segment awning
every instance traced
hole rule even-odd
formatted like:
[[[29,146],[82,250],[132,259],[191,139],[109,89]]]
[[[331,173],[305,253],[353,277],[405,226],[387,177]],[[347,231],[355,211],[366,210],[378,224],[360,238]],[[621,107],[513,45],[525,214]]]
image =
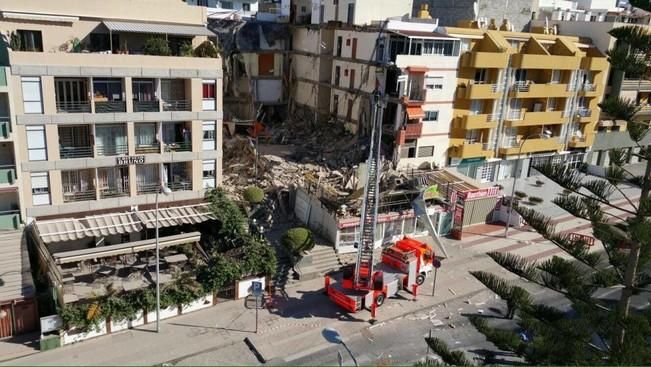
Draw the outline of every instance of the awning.
[[[36,221],[35,225],[42,240],[45,244],[64,241],[70,241],[92,237],[98,238],[113,235],[140,232],[144,228],[155,228],[155,209],[138,212],[127,212],[88,216],[84,218],[71,218],[40,221]],[[178,226],[184,224],[197,224],[213,218],[206,204],[163,208],[159,209],[159,221],[160,227]]]
[[[156,248],[155,239],[148,239],[133,242],[118,244],[107,246],[102,246],[62,252],[56,253],[52,255],[57,264],[61,264],[105,257],[132,254]],[[201,232],[191,232],[189,233],[180,234],[169,236],[159,237],[159,247],[162,248],[200,241]]]
[[[200,205],[178,207],[159,209],[159,226],[164,227],[177,226],[185,224],[197,224],[214,218],[209,211],[207,205],[203,204]],[[137,212],[137,216],[145,227],[150,228],[155,228],[156,214],[156,210],[146,210]]]
[[[413,119],[417,119],[424,118],[425,114],[422,108],[420,107],[407,107],[406,112],[407,110],[408,119],[412,120]]]
[[[137,33],[160,34],[190,36],[209,36],[214,37],[216,35],[205,27],[196,25],[184,25],[174,24],[152,23],[124,22],[112,21],[103,21],[103,23],[110,31],[117,32]]]
[[[426,73],[428,70],[428,68],[424,66],[410,66],[405,69],[410,73]]]
[[[71,22],[78,21],[79,17],[74,16],[54,15],[41,14],[37,13],[32,13],[16,12],[2,11],[2,17],[9,19],[32,20],[40,21],[59,22]]]

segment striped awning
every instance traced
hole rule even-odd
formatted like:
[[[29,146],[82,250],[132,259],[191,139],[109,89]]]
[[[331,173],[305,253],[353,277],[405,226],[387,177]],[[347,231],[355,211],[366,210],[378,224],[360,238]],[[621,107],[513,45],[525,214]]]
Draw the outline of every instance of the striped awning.
[[[70,241],[88,238],[99,238],[111,235],[140,232],[145,228],[155,228],[156,210],[146,210],[145,211],[116,213],[89,216],[82,218],[70,218],[40,221],[36,220],[35,225],[42,240],[46,244],[55,242]],[[197,224],[214,218],[209,211],[207,204],[163,208],[159,209],[159,227],[165,227],[176,226],[186,224]]]
[[[214,37],[216,35],[204,26],[194,25],[185,25],[166,23],[151,23],[131,22],[109,21],[103,21],[103,23],[110,31],[117,32],[136,33],[159,34],[173,35],[190,36],[209,36]]]
[[[207,205],[203,204],[200,205],[188,206],[159,209],[159,215],[158,219],[160,227],[164,227],[177,226],[185,224],[198,224],[214,218],[209,211]],[[156,210],[137,211],[137,216],[146,228],[156,228]]]

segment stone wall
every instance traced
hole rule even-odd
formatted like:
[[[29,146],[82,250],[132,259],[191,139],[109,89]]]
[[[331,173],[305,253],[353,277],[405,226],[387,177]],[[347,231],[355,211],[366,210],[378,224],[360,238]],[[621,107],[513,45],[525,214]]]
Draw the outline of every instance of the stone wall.
[[[429,4],[431,17],[439,19],[439,25],[444,26],[456,26],[458,21],[462,20],[475,19],[478,17],[484,17],[489,20],[492,18],[496,19],[498,24],[501,24],[501,20],[505,17],[514,25],[516,31],[523,31],[528,29],[529,22],[532,17],[532,13],[537,11],[537,0],[414,0],[414,16],[419,9],[421,4]],[[478,14],[475,15],[475,2],[477,2],[476,8]]]

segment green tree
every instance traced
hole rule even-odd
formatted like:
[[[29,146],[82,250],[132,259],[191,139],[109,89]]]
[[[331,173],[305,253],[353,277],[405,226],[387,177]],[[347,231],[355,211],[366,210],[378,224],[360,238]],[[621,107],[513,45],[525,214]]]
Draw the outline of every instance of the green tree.
[[[311,232],[309,229],[302,227],[297,227],[287,230],[282,239],[282,244],[284,248],[294,264],[298,261],[305,251],[308,251],[314,247],[315,243]]]
[[[206,40],[196,47],[194,51],[194,56],[196,57],[211,58],[217,58],[219,53],[218,49],[215,46],[211,41],[207,40]]]
[[[241,273],[239,265],[233,260],[218,253],[213,253],[206,265],[200,266],[197,270],[197,279],[202,285],[207,292],[214,292],[233,282],[240,277]]]
[[[252,187],[248,187],[243,193],[243,196],[245,200],[251,204],[257,204],[261,203],[264,199],[264,191],[258,187],[254,186],[250,186]]]
[[[247,219],[238,206],[230,199],[222,188],[217,188],[207,192],[206,197],[208,201],[210,210],[218,223],[218,227],[211,223],[204,227],[202,231],[202,244],[207,251],[218,250],[220,253],[244,245],[243,239],[247,234]]]

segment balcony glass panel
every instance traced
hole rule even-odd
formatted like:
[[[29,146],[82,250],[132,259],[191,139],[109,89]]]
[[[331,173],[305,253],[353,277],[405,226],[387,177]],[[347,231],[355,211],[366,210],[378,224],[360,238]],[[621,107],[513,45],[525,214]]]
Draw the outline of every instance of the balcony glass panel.
[[[136,166],[136,182],[137,190],[138,194],[155,193],[159,191],[161,186],[160,175],[160,165],[156,164],[147,164],[147,165]]]
[[[61,174],[62,178],[63,198],[63,202],[71,202],[92,200],[96,200],[96,193],[93,184],[93,170],[78,170],[76,171],[62,171]]]
[[[91,112],[91,106],[88,97],[88,83],[87,79],[77,78],[55,78],[56,102],[57,113],[87,113]]]
[[[106,79],[94,79],[93,84],[95,108],[95,112],[100,113],[126,112],[126,104],[123,97],[122,79],[108,78]]]
[[[192,146],[191,131],[189,127],[187,127],[185,123],[163,123],[163,139],[165,151],[192,151]]]
[[[122,166],[124,167],[118,167],[102,168],[98,169],[98,179],[97,179],[101,199],[107,198],[129,196],[129,172],[128,167]]]
[[[135,127],[135,141],[136,147],[135,149],[137,154],[143,154],[160,153],[160,145],[157,138],[156,133],[156,123],[144,123],[142,124],[137,124]]]
[[[163,104],[163,111],[191,111],[191,100],[186,99],[185,90],[185,81],[182,79],[163,79],[161,82],[161,92]]]
[[[181,163],[169,163],[163,164],[163,172],[166,185],[173,191],[183,191],[192,190],[191,167],[188,163],[183,162]]]
[[[124,125],[96,125],[96,151],[99,156],[110,156],[128,154],[127,137]]]
[[[156,96],[155,79],[133,79],[132,83],[133,101],[133,106],[134,112],[157,112],[160,110],[159,101]]]
[[[93,148],[91,142],[90,125],[79,125],[77,126],[61,126],[58,128],[59,136],[59,141],[60,155],[61,159],[85,158],[93,156]]]

